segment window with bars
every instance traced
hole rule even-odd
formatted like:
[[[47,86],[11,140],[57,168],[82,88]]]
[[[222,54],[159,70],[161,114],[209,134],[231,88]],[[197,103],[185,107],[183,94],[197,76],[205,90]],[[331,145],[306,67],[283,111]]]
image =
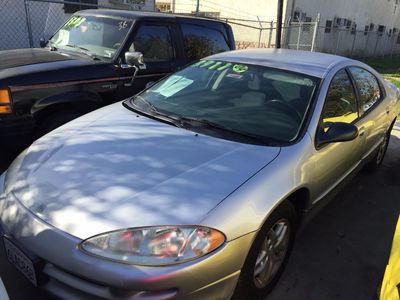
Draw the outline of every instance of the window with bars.
[[[332,20],[326,20],[325,29],[325,33],[330,33],[332,29]]]
[[[379,36],[382,36],[385,31],[386,27],[382,25],[379,25],[378,27],[378,31],[377,29]]]
[[[356,23],[352,23],[351,32],[352,35],[356,34],[357,26],[357,24]]]
[[[346,29],[350,29],[352,25],[352,21],[350,20],[346,20],[345,24],[346,28]]]
[[[369,25],[365,25],[364,34],[365,35],[367,35],[369,31]]]

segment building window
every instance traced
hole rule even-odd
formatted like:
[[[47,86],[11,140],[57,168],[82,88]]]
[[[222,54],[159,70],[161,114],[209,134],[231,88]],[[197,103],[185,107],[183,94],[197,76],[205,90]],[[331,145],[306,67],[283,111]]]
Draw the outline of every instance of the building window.
[[[367,24],[366,26],[365,24],[364,35],[367,35],[369,30],[369,26]]]
[[[346,20],[345,27],[346,25],[346,29],[350,29],[352,24],[352,21],[350,20]]]
[[[351,29],[351,33],[352,35],[356,34],[357,26],[357,24],[355,23],[353,23]]]
[[[75,2],[78,4],[64,4],[64,12],[67,13],[71,14],[76,12],[80,10],[97,8],[93,6],[92,5],[88,6],[89,5],[84,5],[85,3],[89,4],[93,4],[97,5],[99,1],[95,0],[69,0],[69,2]]]
[[[369,31],[374,31],[374,25],[375,24],[371,23],[370,22]]]
[[[300,12],[299,11],[295,11],[293,15],[293,21],[298,22],[300,19]]]
[[[340,18],[335,18],[334,21],[333,26],[336,28],[338,28],[342,26],[342,23],[344,19]]]
[[[332,28],[332,20],[326,20],[325,29],[325,33],[330,33]]]
[[[385,26],[381,25],[379,25],[378,28],[378,32],[379,36],[382,36],[386,28]]]
[[[312,18],[310,17],[306,17],[305,19],[305,23],[307,23],[302,26],[304,32],[309,32],[311,28],[312,24],[311,26]]]

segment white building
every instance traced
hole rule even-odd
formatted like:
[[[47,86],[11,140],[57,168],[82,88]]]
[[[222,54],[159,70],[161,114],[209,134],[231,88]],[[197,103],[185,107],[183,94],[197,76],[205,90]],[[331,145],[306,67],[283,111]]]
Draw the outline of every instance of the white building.
[[[312,26],[306,26],[298,30],[295,23],[304,22],[315,22],[320,15],[319,26],[327,28],[318,29],[315,41],[315,50],[351,55],[367,51],[369,55],[382,54],[387,48],[400,49],[394,37],[398,35],[400,27],[400,5],[399,0],[284,0],[283,18],[285,26],[292,24],[291,29],[284,31],[284,42],[287,46],[297,40],[303,45],[299,49],[309,49],[314,35]],[[162,11],[193,14],[198,10],[199,15],[209,17],[228,18],[234,30],[236,40],[239,47],[246,46],[255,47],[259,46],[266,47],[275,45],[275,30],[269,30],[270,27],[276,27],[276,23],[271,26],[271,20],[276,22],[277,0],[253,0],[249,1],[235,0],[156,0],[156,7]],[[246,26],[241,26],[233,23],[240,23]],[[260,34],[260,27],[264,28]],[[362,31],[360,34],[355,31]]]

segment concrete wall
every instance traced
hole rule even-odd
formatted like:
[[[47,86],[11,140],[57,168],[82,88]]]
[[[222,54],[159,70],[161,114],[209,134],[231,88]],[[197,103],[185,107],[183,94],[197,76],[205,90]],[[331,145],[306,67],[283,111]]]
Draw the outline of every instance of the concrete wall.
[[[291,16],[295,11],[299,11],[305,13],[314,20],[319,12],[321,15],[321,24],[324,25],[326,20],[332,20],[336,17],[349,19],[357,23],[359,29],[364,29],[364,26],[374,22],[376,29],[378,24],[390,27],[400,27],[400,2],[398,5],[396,0],[331,0],[327,1],[315,0],[288,0],[288,8],[287,18]]]
[[[396,0],[331,0],[327,1],[315,0],[288,0],[287,7],[286,22],[296,14],[305,17],[310,17],[314,22],[319,12],[320,16],[320,26],[326,26],[327,19],[335,24],[335,19],[339,18],[351,21],[351,28],[355,28],[357,32],[353,32],[344,26],[333,26],[331,32],[325,32],[324,28],[319,29],[316,44],[316,50],[349,56],[375,56],[396,53],[400,53],[400,46],[397,42],[400,26],[400,1]],[[371,24],[375,24],[373,30],[369,30],[364,34],[365,27]],[[377,32],[379,25],[385,26],[384,32],[381,34]],[[395,34],[392,33],[395,28]]]

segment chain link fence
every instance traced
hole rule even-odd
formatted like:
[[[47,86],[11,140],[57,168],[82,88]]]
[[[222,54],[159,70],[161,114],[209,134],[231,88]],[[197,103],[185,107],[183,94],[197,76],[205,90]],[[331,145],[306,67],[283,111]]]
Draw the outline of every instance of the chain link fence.
[[[24,1],[6,0],[2,0],[0,3],[0,49],[7,49],[26,48],[30,46],[29,43],[28,24],[25,3]]]
[[[40,38],[49,39],[66,20],[76,11],[84,9],[95,9],[99,8],[141,10],[141,6],[142,0],[135,0],[123,1],[113,0],[109,1],[101,0],[94,1],[88,0],[72,0],[68,1],[46,0],[0,0],[0,50],[35,47],[39,47]],[[131,4],[123,4],[128,2]]]
[[[48,0],[0,0],[0,50],[33,47],[38,47],[41,38],[48,39],[71,15],[76,10],[89,8],[138,9],[138,5],[132,5],[128,7],[115,4],[118,0],[72,0],[68,1]],[[324,27],[319,25],[319,21],[311,22],[292,22],[282,26],[282,47],[292,49],[324,52],[352,57],[390,56],[400,54],[400,32],[395,30],[385,31],[361,31],[354,28]],[[261,20],[257,18],[252,20],[228,18],[219,19],[228,23],[233,29],[237,49],[254,48],[275,48],[276,22]],[[133,2],[145,2],[142,0],[128,0]]]
[[[316,40],[315,42],[317,51],[340,55],[357,58],[383,56],[391,56],[400,54],[400,36],[398,30],[397,32],[392,30],[388,31],[362,31],[349,28],[338,28],[318,27]]]
[[[236,49],[257,48],[274,48],[276,43],[276,22],[252,21],[254,23],[250,25],[250,21],[245,21],[241,20],[240,22],[230,19],[222,19],[226,22],[231,25],[235,36],[236,44]],[[307,22],[299,23],[297,22],[282,26],[282,47],[285,48],[310,51],[315,51],[315,45],[317,30],[318,27],[316,22]]]

